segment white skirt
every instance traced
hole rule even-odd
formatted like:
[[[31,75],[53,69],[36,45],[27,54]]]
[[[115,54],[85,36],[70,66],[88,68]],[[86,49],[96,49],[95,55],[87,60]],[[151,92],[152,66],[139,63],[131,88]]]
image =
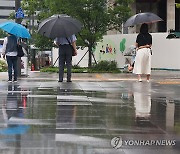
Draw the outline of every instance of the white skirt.
[[[150,49],[148,48],[144,48],[140,49],[136,52],[135,63],[133,71],[134,74],[151,74],[151,56]]]

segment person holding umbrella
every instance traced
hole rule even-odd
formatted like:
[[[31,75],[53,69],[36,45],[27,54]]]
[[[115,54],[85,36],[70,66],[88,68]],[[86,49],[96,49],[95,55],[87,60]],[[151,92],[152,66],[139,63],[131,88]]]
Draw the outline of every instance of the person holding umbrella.
[[[49,38],[54,39],[55,39],[55,43],[59,48],[59,82],[63,82],[64,68],[66,62],[67,68],[67,82],[72,82],[71,79],[71,74],[72,60],[72,56],[73,56],[77,55],[76,42],[77,39],[76,38],[75,34],[79,33],[83,26],[81,22],[80,21],[65,14],[56,14],[44,20],[39,24],[38,29],[38,33]],[[73,51],[74,49],[74,53]]]
[[[164,21],[159,16],[151,12],[142,12],[144,13],[139,13],[132,16],[125,22],[124,27],[128,27],[135,26],[135,25],[142,24],[141,26],[139,35],[137,36],[136,43],[136,48],[137,50],[136,55],[133,72],[134,73],[138,75],[138,81],[141,82],[142,82],[141,76],[143,75],[141,74],[146,74],[147,76],[147,82],[149,82],[151,70],[151,54],[152,37],[148,32],[148,25],[146,24],[155,23],[160,21]]]
[[[8,64],[8,75],[9,79],[8,82],[12,82],[12,68],[14,71],[14,82],[17,82],[17,63],[18,59],[17,54],[17,42],[18,44],[17,38],[21,38],[30,39],[31,37],[29,32],[25,27],[20,24],[14,22],[8,21],[0,24],[0,29],[4,30],[5,31],[10,35],[4,39],[3,47],[2,48],[2,52],[4,59],[6,55],[6,59]]]
[[[137,74],[138,76],[138,81],[141,82],[142,82],[141,76],[143,75],[141,74],[146,74],[147,76],[147,82],[149,82],[151,71],[151,54],[152,38],[151,34],[148,33],[148,25],[145,23],[141,25],[140,32],[137,37],[136,40],[136,48],[137,48],[135,61],[134,66],[133,73]]]
[[[75,54],[76,55],[77,55],[76,42],[77,39],[75,35],[73,34],[72,36],[68,37],[58,37],[55,39],[55,43],[59,48],[59,81],[57,82],[63,82],[64,70],[65,64],[66,62],[67,70],[67,82],[72,82],[71,80],[71,76],[72,60],[72,47],[73,47]]]
[[[9,36],[4,39],[4,41],[2,49],[2,54],[5,59],[5,55],[6,57],[6,58],[8,66],[8,82],[12,82],[12,70],[13,68],[14,74],[14,79],[13,81],[16,82],[17,82],[17,59],[18,61],[17,52],[17,39],[15,35],[9,33]]]

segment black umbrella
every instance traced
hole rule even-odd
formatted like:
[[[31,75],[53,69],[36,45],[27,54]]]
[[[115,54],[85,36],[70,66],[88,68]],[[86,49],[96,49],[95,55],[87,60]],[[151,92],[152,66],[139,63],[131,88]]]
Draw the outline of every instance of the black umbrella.
[[[42,34],[42,35],[53,39],[57,37],[68,37],[79,32],[81,30],[82,26],[81,22],[65,14],[62,14],[58,15],[54,15],[42,21],[39,25],[38,29],[38,33]]]
[[[152,23],[160,21],[163,21],[160,17],[153,13],[149,12],[144,12],[146,13],[140,13],[132,16],[125,22],[124,27],[134,26],[135,25],[145,23]]]

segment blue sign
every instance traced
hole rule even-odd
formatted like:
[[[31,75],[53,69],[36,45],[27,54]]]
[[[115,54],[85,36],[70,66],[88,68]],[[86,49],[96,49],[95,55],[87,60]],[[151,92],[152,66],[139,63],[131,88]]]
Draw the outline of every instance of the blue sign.
[[[18,18],[16,19],[20,18],[24,18],[24,13],[22,9],[23,8],[19,8],[15,14],[15,18]]]

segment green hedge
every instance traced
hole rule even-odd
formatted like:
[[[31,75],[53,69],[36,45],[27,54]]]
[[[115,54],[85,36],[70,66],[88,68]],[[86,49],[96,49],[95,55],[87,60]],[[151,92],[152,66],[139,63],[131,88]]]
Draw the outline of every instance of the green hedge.
[[[86,68],[77,66],[73,66],[72,69],[72,73],[119,73],[120,71],[117,67],[117,63],[114,61],[101,61],[97,64],[93,64],[92,68]],[[53,72],[58,73],[59,69],[58,67],[46,67],[48,68],[43,68],[39,71],[44,72]],[[64,72],[67,72],[67,69],[65,68]]]
[[[5,60],[0,59],[0,72],[6,72],[7,70],[7,64]]]
[[[101,61],[97,64],[94,64],[91,70],[93,73],[93,71],[98,72],[105,72],[116,73],[117,71],[117,73],[121,71],[117,68],[117,62],[113,61]]]
[[[39,71],[44,72],[51,72],[58,73],[59,72],[59,68],[57,67],[46,67],[48,68],[43,68]],[[85,68],[72,68],[72,73],[82,73],[87,71],[87,69]],[[67,70],[66,67],[64,71],[66,74]]]

